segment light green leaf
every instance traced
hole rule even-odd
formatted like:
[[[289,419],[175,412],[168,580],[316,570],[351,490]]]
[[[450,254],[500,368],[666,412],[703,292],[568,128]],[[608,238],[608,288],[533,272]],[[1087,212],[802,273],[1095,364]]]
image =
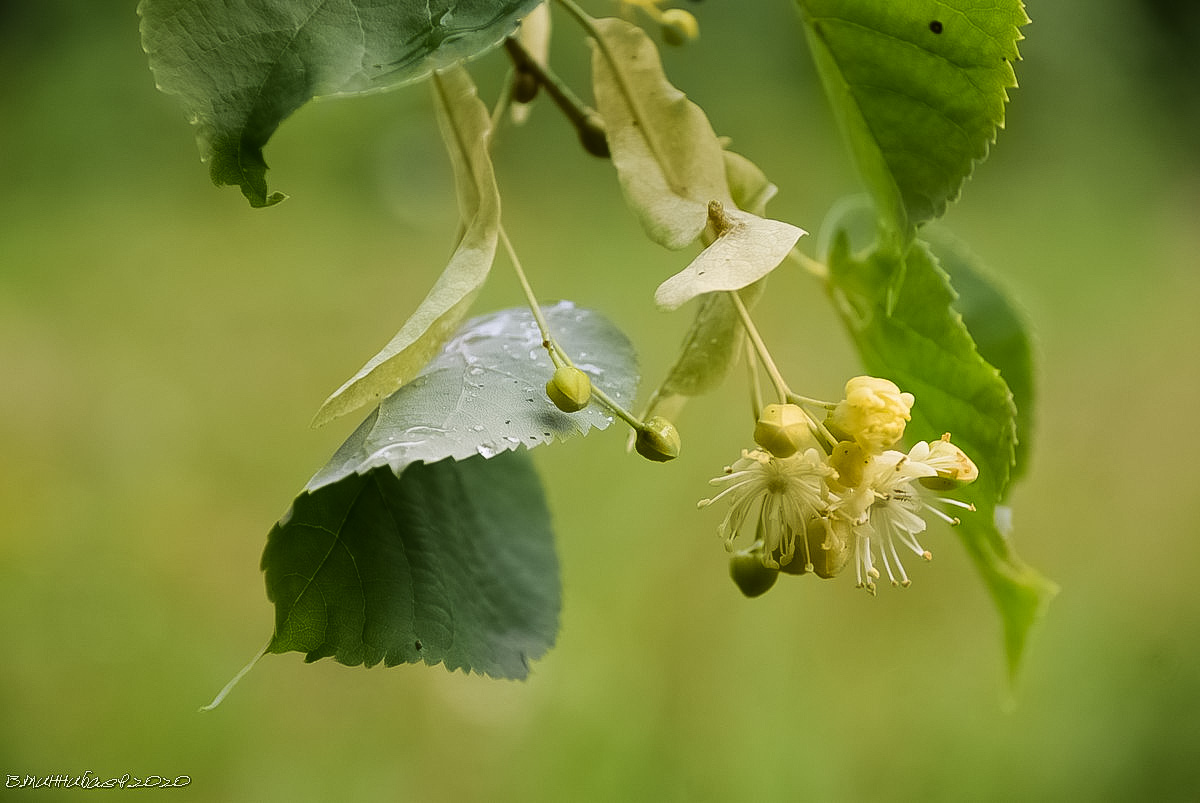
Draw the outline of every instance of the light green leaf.
[[[873,252],[861,257],[850,255],[847,235],[835,236],[829,260],[831,290],[869,373],[888,378],[917,398],[907,436],[915,440],[933,440],[946,432],[979,466],[979,479],[961,493],[978,511],[962,515],[963,524],[955,529],[984,578],[1002,617],[1010,670],[1015,674],[1030,628],[1057,589],[1020,561],[1007,538],[996,526],[993,512],[1008,488],[1014,458],[1016,410],[1010,392],[999,372],[981,357],[958,312],[952,308],[956,297],[935,257],[921,241],[915,242],[899,265],[889,252]]]
[[[447,457],[461,460],[476,455],[490,457],[505,451],[528,448],[606,428],[613,421],[606,409],[594,404],[576,413],[561,413],[546,396],[545,385],[554,372],[533,317],[527,309],[511,309],[468,320],[416,379],[386,398],[306,485],[310,492],[353,475],[386,466],[397,475],[413,462],[432,463]],[[633,347],[626,338],[601,315],[564,302],[542,310],[558,344],[575,359],[576,365],[617,402],[628,408],[636,394],[637,376]]]
[[[696,240],[706,225],[708,201],[716,200],[731,206],[722,147],[703,111],[666,80],[656,47],[639,27],[614,18],[593,20],[598,38],[593,40],[593,81],[597,109],[604,122],[612,159],[628,203],[652,240],[668,248],[679,249]]]
[[[660,309],[671,312],[701,294],[741,289],[763,278],[784,260],[805,231],[790,224],[734,209],[723,212],[728,226],[683,270],[663,282],[656,290],[655,300]]]
[[[538,479],[526,454],[506,453],[488,461],[481,457],[410,465],[398,476],[387,467],[347,476],[336,483],[302,493],[270,534],[262,559],[268,595],[277,610],[269,652],[300,651],[309,662],[328,656],[346,665],[423,663],[518,680],[528,676],[529,661],[541,656],[555,643],[560,605],[560,586],[549,516]]]
[[[1017,86],[1012,64],[1018,57],[1019,28],[1029,21],[1020,0],[1001,0],[983,4],[970,0],[859,0],[850,4],[839,0],[797,0],[810,46],[825,89],[866,184],[880,211],[884,228],[904,245],[918,226],[942,215],[978,162],[985,158],[998,128],[1003,126],[1007,89]]]
[[[673,421],[685,405],[687,398],[711,391],[723,381],[741,350],[745,334],[735,308],[723,292],[703,297],[681,347],[679,355],[661,384],[651,396],[641,418],[658,415]],[[765,217],[767,203],[777,193],[777,188],[753,162],[739,154],[726,150],[724,154],[728,183],[734,202],[740,209]],[[740,291],[743,302],[750,309],[758,301],[765,287],[765,279]]]
[[[1014,465],[1010,475],[1010,485],[1022,475],[1027,467],[1034,430],[1034,400],[1035,378],[1032,338],[1025,316],[1002,286],[999,280],[965,244],[940,230],[928,230],[923,233],[941,266],[947,273],[958,297],[953,306],[961,315],[982,357],[997,368],[1012,392],[1016,410],[1017,439]]]
[[[476,295],[487,278],[494,259],[500,227],[500,200],[488,151],[490,132],[490,117],[466,71],[460,67],[435,75],[433,84],[439,123],[454,169],[461,214],[466,227],[462,239],[434,287],[391,341],[324,402],[313,421],[315,427],[361,407],[372,405],[413,378],[437,351],[466,315]]]
[[[238,186],[253,206],[269,206],[284,199],[283,193],[268,193],[262,149],[283,120],[314,97],[359,94],[393,87],[425,78],[433,71],[476,55],[499,43],[540,0],[142,0],[139,6],[143,44],[160,90],[179,96],[196,131],[203,162],[208,163],[214,184]]]

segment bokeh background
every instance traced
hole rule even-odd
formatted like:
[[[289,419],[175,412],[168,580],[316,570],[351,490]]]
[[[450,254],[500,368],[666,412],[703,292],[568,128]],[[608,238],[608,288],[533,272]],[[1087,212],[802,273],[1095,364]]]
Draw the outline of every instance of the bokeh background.
[[[848,582],[786,578],[765,598],[745,601],[728,579],[714,511],[696,511],[706,480],[748,443],[750,422],[740,381],[693,403],[679,421],[686,452],[676,463],[655,466],[627,456],[615,430],[536,453],[557,525],[565,598],[559,643],[521,684],[418,667],[361,669],[268,656],[214,713],[196,713],[268,638],[273,619],[257,565],[268,529],[356,422],[308,428],[319,402],[393,334],[441,270],[456,228],[451,184],[424,85],[366,98],[311,104],[284,125],[267,151],[273,185],[293,196],[277,209],[251,211],[235,189],[211,187],[179,106],[156,90],[140,48],[134,2],[0,1],[0,640],[0,774],[190,775],[191,787],[161,794],[192,800],[1186,800],[1200,795],[1200,535],[1197,404],[1200,393],[1200,178],[1197,14],[1186,1],[1078,0],[1033,3],[1005,132],[945,220],[1016,292],[1035,327],[1041,359],[1037,438],[1030,475],[1015,496],[1017,550],[1063,588],[1032,640],[1017,686],[1008,688],[997,614],[950,530],[929,535],[934,563],[914,566],[915,585],[871,598]],[[508,227],[542,296],[604,309],[639,345],[647,390],[669,364],[689,317],[655,312],[652,289],[682,263],[643,239],[605,163],[583,155],[556,112],[542,104],[527,127],[502,133],[496,156]],[[814,231],[832,203],[858,186],[814,76],[789,2],[691,5],[703,28],[699,43],[666,54],[669,73],[782,189],[770,212]],[[785,268],[759,316],[794,386],[833,399],[857,363],[818,286]],[[585,88],[586,50],[577,29],[559,19],[554,63],[568,79]],[[478,309],[521,304],[515,281],[496,270]],[[505,63],[492,55],[472,69],[492,98]],[[74,799],[76,792],[3,790],[2,798]]]

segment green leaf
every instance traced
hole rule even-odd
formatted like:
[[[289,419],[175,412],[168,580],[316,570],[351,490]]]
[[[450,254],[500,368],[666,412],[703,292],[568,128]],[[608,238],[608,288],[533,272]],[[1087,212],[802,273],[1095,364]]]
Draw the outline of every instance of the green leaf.
[[[943,214],[948,203],[956,199],[975,164],[985,158],[998,128],[1003,126],[1007,89],[1017,86],[1012,64],[1018,58],[1019,28],[1029,21],[1020,0],[1000,0],[983,4],[970,0],[856,0],[796,0],[818,71],[864,180],[879,209],[884,227],[904,245],[918,226]]]
[[[732,206],[722,147],[703,111],[667,80],[655,45],[639,27],[614,18],[591,20],[597,38],[593,40],[593,81],[597,109],[604,122],[612,160],[628,203],[652,240],[670,249],[679,249],[696,240],[707,223],[707,203],[713,199]]]
[[[702,294],[741,289],[760,280],[782,263],[805,231],[790,224],[731,209],[723,213],[728,225],[686,268],[663,282],[656,290],[655,300],[660,309],[671,311]]]
[[[504,451],[559,441],[609,426],[613,417],[603,408],[594,404],[576,413],[563,413],[546,397],[545,384],[555,371],[542,345],[542,337],[528,309],[512,309],[474,318],[466,323],[416,379],[384,399],[305,487],[310,492],[355,474],[362,474],[384,466],[398,474],[415,461],[430,463],[449,457],[462,460],[474,455],[490,457]],[[601,315],[563,302],[542,311],[556,340],[593,382],[624,407],[630,405],[637,391],[636,363],[631,343]]]
[[[301,494],[269,535],[262,561],[268,596],[276,607],[275,630],[268,649],[272,652],[303,651],[308,662],[329,656],[346,665],[421,663],[504,678],[526,678],[530,661],[543,655],[555,642],[560,604],[558,570],[548,512],[537,477],[525,453],[506,453],[488,461],[482,458],[409,465],[399,477],[385,467]]]
[[[919,439],[937,438],[947,430],[980,467],[979,485],[989,489],[993,501],[999,500],[1008,484],[1015,446],[1015,410],[1010,391],[997,370],[981,357],[959,314],[951,307],[956,298],[944,273],[924,244],[917,241],[901,262],[887,252],[874,251],[861,258],[850,255],[846,236],[836,238],[829,260],[831,287],[841,314],[859,350],[867,371],[890,379],[917,398],[910,434]],[[897,287],[893,296],[888,287]]]
[[[983,358],[998,369],[1012,393],[1017,413],[1016,421],[1017,437],[1014,466],[1010,474],[1010,485],[1023,474],[1028,464],[1030,447],[1034,433],[1034,414],[1035,378],[1032,339],[1025,316],[991,271],[960,241],[939,230],[923,232],[943,269],[947,272],[958,297],[954,304]]]
[[[500,199],[488,151],[491,128],[489,114],[466,70],[460,67],[437,74],[432,81],[441,132],[453,166],[465,231],[449,262],[433,288],[389,343],[323,403],[313,422],[316,427],[346,413],[375,403],[413,378],[443,344],[465,316],[488,275],[494,260],[500,229]]]
[[[953,307],[956,297],[945,274],[926,245],[918,240],[900,262],[888,251],[874,251],[860,257],[851,255],[845,232],[835,237],[829,259],[831,290],[869,373],[888,378],[917,398],[908,432],[910,439],[933,440],[948,431],[979,467],[979,479],[962,493],[978,510],[962,515],[963,524],[955,528],[985,581],[1002,617],[1010,672],[1015,673],[1031,627],[1057,589],[1022,562],[995,523],[995,509],[1009,485],[1014,457],[1017,412],[1004,379],[979,353],[959,313]]]
[[[1058,592],[1058,586],[1027,565],[1015,554],[1007,537],[996,525],[997,509],[994,504],[985,500],[972,488],[967,488],[960,496],[976,505],[976,511],[962,516],[960,524],[954,528],[985,583],[1001,615],[1009,678],[1015,680],[1033,627],[1043,617],[1050,602]]]
[[[203,162],[208,163],[214,184],[239,186],[253,207],[268,206],[283,200],[283,193],[268,193],[262,149],[284,119],[314,97],[357,94],[395,87],[427,77],[431,72],[476,55],[499,43],[540,0],[155,0],[142,0],[139,6],[143,44],[160,90],[179,96],[196,131]]]

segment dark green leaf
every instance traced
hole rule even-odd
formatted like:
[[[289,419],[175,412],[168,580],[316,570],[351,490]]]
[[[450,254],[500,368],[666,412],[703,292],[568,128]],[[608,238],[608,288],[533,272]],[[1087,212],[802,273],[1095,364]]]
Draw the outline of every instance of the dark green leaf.
[[[884,227],[905,243],[917,226],[941,215],[994,140],[997,128],[1003,126],[1007,89],[1016,85],[1012,62],[1018,59],[1019,28],[1028,22],[1021,0],[1004,0],[983,4],[969,0],[797,0],[819,73],[868,189],[878,205]]]
[[[309,662],[328,656],[346,665],[394,665],[419,662],[504,678],[525,678],[531,660],[545,654],[556,638],[561,591],[549,517],[537,477],[526,453],[506,453],[488,461],[482,458],[411,465],[398,477],[386,466],[300,495],[287,515],[271,530],[262,561],[268,596],[276,607],[276,625],[269,652],[302,651]]]
[[[383,466],[397,473],[416,460],[430,463],[449,457],[462,460],[473,455],[488,457],[521,447],[529,448],[608,427],[613,417],[596,403],[576,413],[562,413],[546,396],[545,385],[554,372],[533,317],[527,309],[512,309],[474,318],[466,322],[414,380],[387,397],[339,449],[332,459],[308,482],[307,491]],[[630,406],[637,389],[636,360],[630,342],[600,314],[563,303],[542,310],[557,341],[591,380],[620,404]]]
[[[356,94],[389,88],[427,77],[434,70],[473,56],[499,43],[540,0],[142,0],[139,10],[142,20],[142,40],[160,89],[179,96],[196,129],[201,154],[216,185],[238,185],[254,207],[278,203],[285,195],[268,192],[262,149],[282,121],[313,97]]]

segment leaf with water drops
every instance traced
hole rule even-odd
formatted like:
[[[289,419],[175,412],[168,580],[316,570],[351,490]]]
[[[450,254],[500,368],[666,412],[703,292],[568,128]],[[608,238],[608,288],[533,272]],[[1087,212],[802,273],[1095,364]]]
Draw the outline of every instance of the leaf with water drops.
[[[558,410],[546,395],[545,384],[555,372],[532,314],[526,309],[510,309],[470,319],[414,380],[387,397],[338,450],[332,459],[307,483],[309,492],[347,477],[387,465],[397,474],[411,463],[494,455],[521,447],[530,448],[607,428],[613,417],[597,403],[571,415]],[[543,310],[555,339],[592,381],[622,406],[629,407],[636,393],[637,371],[633,347],[621,332],[598,313],[563,302]]]

